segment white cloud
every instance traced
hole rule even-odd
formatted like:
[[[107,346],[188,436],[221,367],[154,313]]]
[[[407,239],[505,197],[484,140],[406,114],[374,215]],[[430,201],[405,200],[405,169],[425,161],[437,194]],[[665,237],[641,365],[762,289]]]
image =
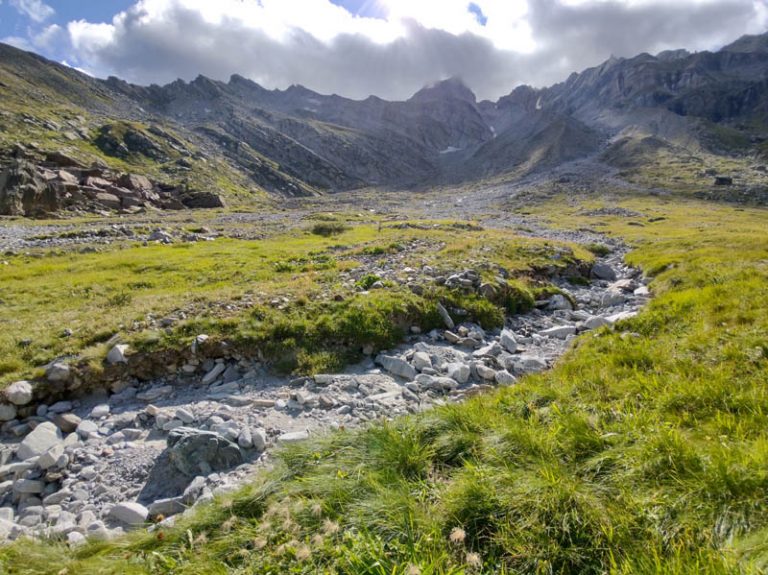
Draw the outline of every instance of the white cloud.
[[[55,10],[50,6],[46,4],[41,0],[10,0],[10,5],[14,7],[18,12],[28,17],[36,23],[41,23],[49,19],[55,14]]]
[[[30,31],[29,34],[32,44],[37,48],[43,50],[50,50],[54,48],[54,46],[65,38],[64,30],[58,24],[52,24],[37,32]]]
[[[624,56],[679,47],[697,50],[715,48],[745,33],[763,32],[768,24],[765,0],[507,0],[473,0],[485,18],[482,24],[466,0],[374,0],[380,18],[356,16],[327,0],[138,0],[131,8],[115,16],[111,23],[69,22],[67,30],[77,64],[99,75],[114,74],[138,83],[164,83],[180,77],[191,80],[199,73],[221,80],[237,72],[271,88],[300,83],[319,91],[363,98],[371,93],[390,98],[405,98],[426,83],[454,75],[462,77],[481,97],[498,97],[523,82],[543,86],[563,79],[570,73],[601,62],[611,55]]]

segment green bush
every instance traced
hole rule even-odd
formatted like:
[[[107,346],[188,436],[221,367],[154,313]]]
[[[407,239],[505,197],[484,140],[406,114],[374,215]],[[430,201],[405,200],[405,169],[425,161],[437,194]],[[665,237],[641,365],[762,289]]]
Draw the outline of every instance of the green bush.
[[[348,230],[350,227],[340,222],[328,221],[330,222],[321,222],[314,225],[310,230],[312,234],[324,237],[330,237],[335,235],[339,235]]]

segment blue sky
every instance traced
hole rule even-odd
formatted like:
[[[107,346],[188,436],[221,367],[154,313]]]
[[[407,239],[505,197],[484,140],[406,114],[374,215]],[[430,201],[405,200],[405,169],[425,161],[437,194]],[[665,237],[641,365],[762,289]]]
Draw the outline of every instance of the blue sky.
[[[387,98],[405,98],[426,84],[450,77],[459,77],[482,98],[498,98],[523,83],[541,87],[563,80],[572,72],[600,64],[611,56],[630,57],[642,52],[655,53],[668,49],[715,50],[745,34],[764,33],[768,28],[768,0],[0,0],[0,41],[39,53],[98,77],[114,75],[138,84],[165,83],[178,79],[191,80],[199,74],[226,81],[234,72],[250,78],[268,88],[282,88],[298,83],[318,91],[360,98],[373,94]]]
[[[132,4],[134,0],[65,0],[61,1],[51,0],[45,3],[56,12],[42,23],[37,23],[16,6],[12,5],[11,0],[2,0],[0,7],[0,37],[13,36],[25,36],[28,27],[43,24],[49,25],[54,23],[65,26],[69,21],[83,19],[92,21],[109,22],[115,14],[127,8]]]

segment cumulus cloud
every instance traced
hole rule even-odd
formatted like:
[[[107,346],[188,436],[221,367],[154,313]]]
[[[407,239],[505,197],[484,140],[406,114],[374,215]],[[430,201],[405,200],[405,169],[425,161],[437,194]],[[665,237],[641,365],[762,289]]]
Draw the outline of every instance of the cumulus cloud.
[[[500,0],[377,0],[379,17],[359,17],[327,0],[140,0],[109,23],[69,22],[67,31],[76,63],[102,76],[113,74],[138,83],[165,83],[178,78],[191,79],[200,74],[224,80],[236,72],[272,89],[299,83],[318,91],[360,98],[373,94],[388,98],[405,98],[428,82],[458,75],[483,98],[498,98],[520,84],[547,85],[564,79],[569,73],[601,62],[611,55],[626,56],[681,47],[693,50],[714,49],[746,33],[764,32],[768,23],[765,0]],[[32,4],[37,0],[13,0]]]
[[[49,19],[55,14],[55,10],[50,6],[46,4],[41,0],[10,0],[10,5],[14,7],[18,12],[26,16],[35,22],[41,23]]]

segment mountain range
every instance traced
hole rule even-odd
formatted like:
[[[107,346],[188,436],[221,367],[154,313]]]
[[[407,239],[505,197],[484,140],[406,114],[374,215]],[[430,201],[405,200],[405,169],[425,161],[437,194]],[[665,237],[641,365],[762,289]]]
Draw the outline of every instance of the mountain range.
[[[546,89],[519,86],[497,101],[478,101],[472,91],[456,77],[425,87],[406,101],[392,102],[373,96],[360,100],[319,94],[299,85],[271,91],[237,74],[224,83],[201,76],[190,82],[180,80],[164,86],[135,86],[112,76],[103,81],[8,45],[0,45],[0,147],[0,163],[7,169],[21,157],[41,163],[54,152],[78,164],[78,186],[84,186],[82,169],[96,163],[102,170],[145,174],[153,183],[155,194],[176,194],[179,198],[160,207],[220,203],[185,199],[197,194],[217,195],[239,203],[254,197],[304,196],[373,187],[404,188],[458,184],[481,180],[513,181],[579,160],[611,167],[630,180],[640,174],[652,186],[652,167],[676,171],[680,185],[690,191],[723,171],[736,172],[747,185],[761,185],[768,146],[768,35],[746,36],[716,52],[689,53],[683,50],[611,59]],[[23,208],[10,209],[7,197],[24,178],[6,174],[0,181],[0,213],[21,213]],[[92,190],[108,182],[114,189],[116,179],[90,173]],[[49,209],[75,204],[54,201]],[[42,180],[55,178],[46,172]]]

